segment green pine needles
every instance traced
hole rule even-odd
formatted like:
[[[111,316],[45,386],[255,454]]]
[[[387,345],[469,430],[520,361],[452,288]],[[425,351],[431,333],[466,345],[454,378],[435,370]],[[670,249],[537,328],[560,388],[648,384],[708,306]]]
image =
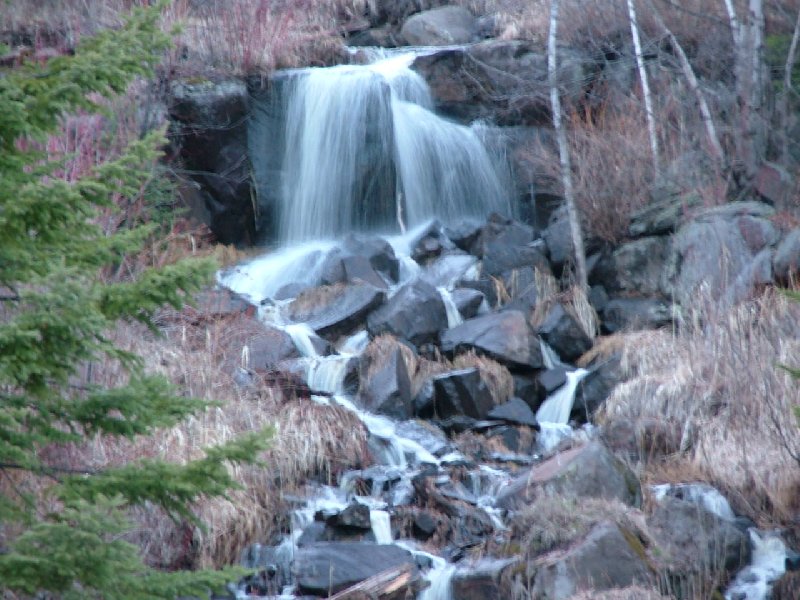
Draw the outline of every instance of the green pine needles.
[[[129,282],[106,283],[98,275],[101,269],[118,264],[125,254],[138,250],[153,230],[143,225],[106,236],[92,218],[109,206],[113,195],[133,197],[151,177],[164,132],[155,132],[131,144],[120,158],[97,165],[92,173],[71,183],[55,176],[60,166],[23,139],[42,142],[57,129],[64,113],[101,111],[95,99],[123,93],[135,76],[148,76],[170,40],[157,26],[163,2],[153,8],[134,11],[122,29],[105,31],[81,44],[74,55],[55,58],[42,65],[31,64],[0,74],[0,522],[6,537],[0,536],[0,587],[32,595],[45,590],[64,598],[142,599],[194,595],[201,597],[234,576],[231,572],[160,573],[143,565],[138,549],[120,538],[129,527],[126,508],[147,502],[160,506],[177,519],[194,519],[190,505],[202,495],[218,496],[235,486],[226,464],[252,462],[268,441],[268,432],[258,432],[223,446],[209,449],[204,458],[181,466],[151,460],[99,472],[71,472],[41,460],[41,449],[55,443],[80,442],[93,435],[132,437],[151,434],[155,428],[170,426],[205,409],[209,402],[178,395],[164,379],[145,375],[141,359],[116,347],[105,334],[121,319],[139,320],[155,330],[154,313],[165,304],[180,308],[186,298],[207,282],[215,267],[211,261],[184,261],[162,269],[145,271]],[[80,367],[89,361],[118,360],[131,374],[125,387],[107,389],[72,385]],[[53,483],[46,509],[30,494],[14,484],[20,475]]]

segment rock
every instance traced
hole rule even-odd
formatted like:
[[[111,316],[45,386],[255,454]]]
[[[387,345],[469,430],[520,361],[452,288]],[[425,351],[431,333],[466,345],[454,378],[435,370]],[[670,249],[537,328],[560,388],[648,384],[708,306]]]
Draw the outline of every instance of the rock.
[[[618,383],[624,379],[621,367],[619,354],[614,354],[602,362],[593,366],[590,371],[578,384],[573,405],[573,413],[579,422],[589,422],[595,413],[606,400]]]
[[[642,417],[633,421],[626,419],[613,420],[604,424],[600,431],[600,437],[604,444],[616,454],[627,458],[633,462],[645,462],[680,452],[682,432],[681,424],[670,420],[647,417]]]
[[[736,527],[734,523],[709,512],[700,504],[667,496],[658,502],[653,512],[647,519],[648,529],[660,550],[660,566],[667,571],[667,577],[685,578],[717,576],[722,572],[730,573],[746,565],[750,558],[750,542],[747,534]]]
[[[248,160],[247,141],[248,92],[245,83],[237,78],[219,82],[203,81],[199,82],[175,81],[170,85],[168,102],[170,119],[175,123],[173,138],[180,141],[178,151],[183,165],[196,185],[194,189],[187,189],[184,196],[195,216],[208,225],[218,242],[225,244],[250,245],[256,241],[256,225],[251,192],[252,184]]]
[[[656,329],[672,323],[672,308],[664,301],[653,298],[617,298],[608,302],[602,313],[602,326],[605,332],[612,334],[623,330],[646,329]]]
[[[240,561],[241,566],[249,570],[257,570],[256,574],[249,576],[241,583],[246,593],[254,595],[280,594],[284,586],[291,584],[291,559],[285,552],[281,552],[279,547],[267,546],[259,544],[253,544],[245,550]]]
[[[524,314],[520,311],[511,310],[490,314],[465,321],[463,324],[443,332],[441,336],[441,349],[447,353],[458,353],[465,350],[474,350],[512,368],[542,368],[544,364],[539,341],[528,324]]]
[[[350,278],[360,277],[368,282],[373,282],[375,276],[369,272],[363,261],[367,261],[372,269],[381,275],[381,280],[377,287],[386,288],[386,281],[397,282],[399,274],[399,263],[392,247],[386,240],[378,237],[365,237],[352,234],[345,238],[340,247],[333,249],[326,258],[321,269],[321,283],[329,285],[346,281]],[[346,264],[349,264],[350,274],[346,269]]]
[[[488,412],[488,418],[537,428],[538,424],[534,413],[530,407],[520,398],[513,397],[506,403],[496,406]]]
[[[442,231],[442,227],[438,222],[434,222],[412,243],[411,258],[417,262],[423,264],[432,260],[441,255],[443,251],[457,248],[447,237]]]
[[[485,298],[485,296],[478,290],[466,288],[457,288],[451,292],[451,296],[459,312],[464,319],[470,319],[476,316]]]
[[[259,371],[271,368],[281,361],[301,357],[291,337],[284,331],[273,327],[263,326],[258,333],[248,338],[243,345],[247,345],[248,368]]]
[[[473,249],[479,238],[483,230],[484,224],[477,221],[466,220],[458,222],[445,228],[445,233],[450,240],[461,250],[474,254]]]
[[[487,557],[465,564],[460,564],[451,581],[451,599],[456,600],[480,600],[506,598],[511,598],[511,591],[503,580],[503,574],[507,569],[519,563],[519,558],[496,559]]]
[[[523,267],[533,267],[544,273],[550,273],[550,266],[544,254],[543,244],[534,242],[518,243],[511,243],[507,238],[514,234],[514,229],[487,243],[484,251],[482,272],[487,275],[496,276],[504,272]]]
[[[498,249],[501,253],[504,247],[519,247],[531,245],[537,239],[534,229],[530,226],[497,213],[493,213],[488,216],[485,224],[481,230],[480,235],[471,249],[472,253],[484,259]],[[513,256],[505,259],[514,261]],[[499,270],[514,268],[510,266]]]
[[[414,415],[414,408],[412,403],[410,378],[401,350],[396,347],[389,351],[387,356],[378,357],[382,364],[375,365],[366,360],[362,360],[360,366],[360,380],[359,399],[363,407],[372,412],[386,415],[398,419],[407,419]]]
[[[657,236],[642,238],[623,244],[601,259],[590,274],[590,283],[601,285],[612,294],[622,292],[645,296],[660,295],[661,277],[671,242],[665,237]]]
[[[257,318],[257,307],[240,295],[225,288],[214,288],[199,292],[195,298],[195,306],[186,306],[184,310],[193,318],[198,320],[218,319],[226,317],[242,315],[250,319]]]
[[[585,538],[564,551],[555,551],[536,560],[536,575],[530,597],[563,600],[572,597],[576,592],[590,590],[594,592],[630,586],[636,584],[653,584],[653,576],[643,544],[635,533],[621,530],[617,524],[606,521],[596,525]]]
[[[299,592],[320,596],[327,596],[342,590],[388,569],[405,565],[414,565],[414,559],[410,552],[395,545],[382,545],[366,542],[321,542],[298,549],[295,555],[294,572]]]
[[[674,238],[662,277],[661,288],[665,296],[674,298],[680,305],[688,306],[701,290],[708,295],[710,300],[719,300],[726,306],[750,297],[758,287],[772,282],[770,249],[778,240],[778,232],[769,219],[775,213],[771,207],[757,202],[733,202],[704,211],[680,228]]]
[[[342,266],[344,271],[345,281],[349,283],[366,283],[380,289],[388,289],[388,284],[378,273],[372,266],[368,259],[362,256],[350,256],[342,258]]]
[[[396,434],[417,443],[434,456],[440,457],[452,451],[453,447],[441,430],[430,423],[409,420],[400,422],[395,425],[395,430]]]
[[[498,495],[496,505],[502,508],[513,510],[521,508],[537,493],[548,495],[559,494],[578,497],[593,497],[607,499],[616,499],[633,506],[638,506],[641,502],[641,490],[637,478],[630,470],[611,454],[601,442],[593,441],[560,453],[532,468],[530,472],[518,477]]]
[[[797,275],[800,271],[800,228],[796,228],[787,234],[776,249],[773,260],[773,268],[776,279],[783,281],[787,281],[791,275]]]
[[[608,304],[609,298],[607,292],[603,286],[595,285],[590,288],[588,296],[588,300],[592,307],[598,314],[602,312]]]
[[[562,304],[554,304],[538,328],[538,333],[557,353],[562,360],[569,362],[573,362],[592,347],[592,341],[575,317],[566,310]]]
[[[446,310],[442,299],[435,287],[421,280],[418,280],[404,286],[382,307],[371,314],[367,320],[367,327],[371,336],[377,336],[383,333],[390,333],[418,345],[436,341],[439,332],[447,327],[447,319]]]
[[[505,291],[511,300],[504,305],[504,310],[518,310],[526,314],[530,314],[537,304],[538,300],[538,294],[536,284],[536,272],[534,268],[530,267],[524,267],[502,273],[501,280]],[[549,273],[549,267],[548,270],[544,273]]]
[[[458,282],[459,288],[474,290],[482,294],[489,308],[497,307],[498,303],[498,299],[495,281],[487,277],[483,277],[476,280],[472,280],[464,279]]]
[[[437,419],[446,419],[450,417],[463,415],[476,419],[485,419],[494,404],[490,390],[477,368],[470,368],[446,373],[433,378],[434,395],[433,400],[433,412]]]
[[[419,13],[407,19],[401,30],[401,34],[408,44],[414,46],[436,46],[465,44],[473,41],[477,33],[477,27],[476,20],[468,10],[459,6],[445,6]]]
[[[356,502],[352,502],[348,506],[335,516],[331,517],[327,520],[327,524],[334,527],[339,527],[366,530],[371,530],[372,527],[370,519],[370,510],[367,505]]]
[[[548,369],[540,373],[537,377],[537,379],[542,388],[544,388],[545,395],[549,395],[566,383],[568,369],[562,366],[558,366],[551,369]]]
[[[302,292],[288,307],[289,316],[293,321],[305,323],[321,335],[335,336],[348,333],[358,326],[371,311],[379,306],[385,299],[385,293],[368,284],[339,284],[331,286],[323,286]]]
[[[535,412],[547,396],[547,391],[539,381],[537,377],[516,373],[513,376],[514,386],[513,395],[523,400]]]
[[[320,542],[375,542],[375,537],[371,529],[340,527],[319,521],[314,521],[303,529],[303,532],[297,541],[298,547],[310,546]],[[333,515],[330,519],[336,519]]]
[[[684,221],[687,215],[702,205],[702,199],[697,195],[684,195],[668,194],[663,197],[644,207],[632,215],[629,230],[630,237],[653,236],[661,236],[674,233]]]
[[[774,206],[784,206],[791,202],[792,196],[795,192],[795,182],[789,172],[785,168],[778,164],[773,162],[764,162],[758,169],[754,178],[754,186],[755,190],[765,201]]]
[[[400,36],[393,27],[387,26],[372,28],[357,32],[348,38],[347,45],[351,47],[377,47],[392,48],[403,45],[403,41]]]
[[[414,514],[412,528],[412,532],[415,538],[424,541],[426,541],[434,535],[439,524],[439,520],[435,518],[427,511],[419,511]]]
[[[438,110],[451,117],[467,122],[486,118],[500,125],[541,125],[550,123],[549,88],[547,84],[547,60],[545,48],[530,42],[505,40],[487,40],[465,48],[442,50],[416,59],[412,65],[426,80],[430,86]],[[561,49],[558,86],[567,98],[579,107],[584,98],[584,84],[588,70],[594,67],[590,58],[582,56],[571,50]]]
[[[542,236],[545,241],[548,251],[550,262],[556,271],[561,270],[566,263],[572,259],[574,253],[570,227],[566,211],[562,209],[554,213],[549,224],[542,232]]]

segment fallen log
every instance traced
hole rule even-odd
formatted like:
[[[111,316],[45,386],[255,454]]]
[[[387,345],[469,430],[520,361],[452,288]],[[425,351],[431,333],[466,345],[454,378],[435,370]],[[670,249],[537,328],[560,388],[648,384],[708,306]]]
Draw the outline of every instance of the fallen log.
[[[421,578],[418,570],[414,566],[406,564],[399,567],[388,569],[337,593],[329,597],[329,600],[403,600],[415,598],[418,591],[424,588],[428,583]]]

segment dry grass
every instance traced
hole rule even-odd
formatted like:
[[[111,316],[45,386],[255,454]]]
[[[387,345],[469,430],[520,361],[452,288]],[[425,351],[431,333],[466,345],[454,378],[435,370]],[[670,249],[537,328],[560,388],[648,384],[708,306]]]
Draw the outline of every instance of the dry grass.
[[[654,589],[637,586],[601,591],[581,592],[572,596],[567,600],[668,600],[669,596],[662,595],[661,593]]]
[[[800,307],[776,292],[770,291],[759,298],[722,313],[709,302],[679,333],[651,332],[641,334],[623,349],[622,366],[631,379],[617,386],[597,417],[600,422],[621,419],[634,420],[640,417],[655,417],[683,423],[682,454],[674,459],[672,480],[706,480],[728,496],[737,512],[745,514],[765,525],[792,525],[798,506],[800,431],[794,417],[794,409],[800,402],[797,382],[779,368],[779,364],[800,364]]]
[[[369,461],[364,428],[352,413],[337,407],[327,407],[296,400],[285,401],[279,391],[270,389],[256,380],[251,387],[239,387],[233,380],[232,367],[237,364],[240,353],[235,323],[213,321],[195,326],[177,325],[159,338],[135,326],[122,324],[113,335],[119,345],[147,358],[148,370],[165,375],[190,396],[219,400],[222,404],[169,430],[161,431],[150,437],[127,441],[108,438],[96,438],[81,446],[52,448],[47,451],[58,456],[58,463],[97,469],[124,464],[144,458],[160,458],[180,463],[201,456],[204,447],[223,443],[241,433],[272,427],[275,431],[271,448],[263,456],[266,467],[238,467],[233,475],[243,487],[231,493],[228,499],[203,499],[193,508],[207,527],[206,533],[185,524],[177,524],[151,505],[132,510],[135,527],[129,538],[141,546],[149,563],[163,568],[219,566],[235,562],[247,544],[272,540],[285,526],[286,506],[283,495],[302,494],[302,483],[311,477],[332,483],[343,470],[364,467]],[[91,383],[114,386],[125,380],[125,373],[111,362],[91,368]]]

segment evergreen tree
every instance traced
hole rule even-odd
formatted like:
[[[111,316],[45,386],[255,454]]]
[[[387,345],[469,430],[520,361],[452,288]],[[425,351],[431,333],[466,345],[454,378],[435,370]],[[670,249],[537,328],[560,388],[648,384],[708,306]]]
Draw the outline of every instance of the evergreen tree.
[[[161,269],[148,270],[129,281],[109,283],[98,277],[101,269],[118,263],[124,254],[137,250],[152,231],[144,225],[106,236],[92,220],[98,210],[109,205],[113,193],[131,196],[147,181],[164,134],[157,131],[131,144],[119,159],[99,164],[91,175],[70,183],[53,176],[59,166],[25,140],[44,141],[65,113],[101,110],[96,100],[124,92],[135,76],[147,76],[170,40],[157,26],[163,2],[152,8],[133,12],[122,28],[103,32],[81,43],[74,55],[55,58],[42,65],[29,64],[0,74],[0,445],[0,522],[7,531],[18,533],[0,555],[0,587],[31,594],[45,590],[66,598],[173,598],[181,594],[206,595],[208,589],[230,579],[230,572],[162,573],[144,566],[137,548],[119,538],[129,526],[124,513],[129,506],[149,502],[162,507],[177,519],[193,519],[191,503],[202,495],[221,495],[234,485],[225,464],[251,461],[265,446],[268,436],[262,431],[207,451],[204,458],[181,466],[151,460],[94,473],[71,472],[41,460],[41,449],[50,444],[82,441],[94,435],[131,437],[150,434],[155,428],[172,426],[187,416],[203,410],[208,402],[177,395],[164,379],[145,375],[141,359],[114,346],[106,334],[121,319],[135,319],[155,329],[154,314],[165,303],[180,308],[186,298],[207,282],[215,266],[209,261],[186,261]],[[128,385],[113,389],[75,387],[70,380],[87,361],[118,360],[131,373]],[[60,508],[46,514],[33,496],[9,484],[21,476],[53,481],[48,504]]]

